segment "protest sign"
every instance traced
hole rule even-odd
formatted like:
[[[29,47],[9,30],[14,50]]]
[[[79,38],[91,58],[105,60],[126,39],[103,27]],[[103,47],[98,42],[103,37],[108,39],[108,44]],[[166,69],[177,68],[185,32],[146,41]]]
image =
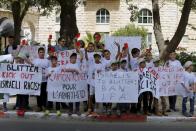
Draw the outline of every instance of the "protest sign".
[[[102,72],[95,75],[95,94],[96,102],[103,102],[120,103],[137,103],[138,101],[138,73],[136,72],[121,72],[117,71],[115,72],[109,71],[111,72]]]
[[[184,71],[182,67],[160,67],[159,66],[158,71],[160,77],[159,84],[159,92],[160,96],[170,96],[177,95],[176,89],[179,84],[183,81],[183,73]]]
[[[36,95],[40,95],[41,82],[42,78],[42,73],[41,68],[35,67],[36,66],[27,65],[9,64],[0,64],[0,93],[4,93],[15,94],[21,94]]]
[[[84,73],[77,74],[73,73],[68,73],[62,74],[56,73],[52,73],[50,77],[49,76],[47,85],[48,97],[48,101],[61,102],[75,102],[86,101],[88,98],[87,85],[86,81],[87,79],[87,75]]]
[[[111,54],[111,57],[115,58],[117,51],[118,53],[118,49],[117,46],[113,43],[115,42],[119,43],[121,48],[121,51],[125,43],[127,43],[129,48],[129,52],[130,51],[134,48],[142,49],[141,48],[141,37],[138,36],[134,37],[118,36],[105,36],[104,40],[105,42],[105,48],[109,50],[110,50]]]
[[[0,62],[12,62],[13,60],[13,58],[11,54],[7,54],[9,55],[1,55],[0,58]]]
[[[70,55],[71,57],[72,53],[76,53],[76,50],[74,49],[72,50],[67,50],[58,52],[58,54],[56,54],[58,57],[58,64],[61,65],[67,65],[65,64],[70,63]],[[83,59],[82,64],[80,60],[80,56],[81,55],[77,54],[77,62],[81,64],[79,64],[80,65],[80,69],[82,72],[86,72],[86,71],[88,67],[88,66],[86,61],[83,57]],[[84,53],[84,49],[80,49],[83,54],[83,56],[84,58]]]
[[[159,78],[158,73],[157,73],[153,70],[151,69],[153,68],[146,69],[148,68],[144,68],[140,73],[139,71],[139,79],[138,83],[139,83],[138,93],[139,95],[144,92],[148,91],[152,92],[153,96],[157,98],[159,98],[159,89],[157,85],[158,84],[157,81]]]
[[[76,53],[76,50],[66,50],[64,51],[59,51],[57,55],[58,57],[58,61],[60,65],[64,65],[70,62],[69,61],[69,60],[72,53]]]

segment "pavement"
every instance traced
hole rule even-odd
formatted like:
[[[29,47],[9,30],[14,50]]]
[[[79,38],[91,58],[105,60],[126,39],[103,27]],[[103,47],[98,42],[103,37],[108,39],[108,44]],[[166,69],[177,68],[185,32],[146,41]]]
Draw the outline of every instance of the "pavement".
[[[35,120],[58,120],[71,121],[69,120],[76,121],[97,121],[120,122],[124,121],[125,122],[155,122],[153,123],[162,122],[196,122],[196,116],[192,117],[184,117],[181,113],[181,111],[168,113],[168,116],[148,116],[132,114],[125,114],[120,117],[119,117],[115,115],[109,116],[109,117],[105,115],[89,115],[87,116],[84,112],[79,116],[75,114],[74,114],[70,116],[68,114],[66,111],[62,111],[62,115],[60,117],[56,115],[55,111],[52,112],[47,116],[44,115],[44,112],[41,112],[27,111],[24,116],[18,116],[16,111],[12,110],[13,107],[15,103],[16,99],[15,97],[11,97],[9,102],[8,105],[8,112],[5,112],[5,113],[0,110],[0,114],[0,119],[10,119],[21,118],[30,120],[34,119]],[[29,101],[32,108],[36,107],[36,98],[31,96]],[[180,109],[181,105],[181,98],[179,97],[177,101],[177,108]],[[2,106],[2,102],[0,99],[0,108],[1,110]],[[190,103],[186,104],[189,105],[189,104]],[[196,110],[196,105],[195,108]]]
[[[159,123],[145,123],[116,122],[107,122],[87,121],[69,121],[55,120],[57,121],[49,120],[35,120],[15,119],[0,119],[0,129],[3,131],[53,131],[132,131],[176,131],[174,130],[181,131],[195,131],[196,129],[195,123],[191,122],[191,123],[183,122],[179,122],[171,123],[173,122]]]

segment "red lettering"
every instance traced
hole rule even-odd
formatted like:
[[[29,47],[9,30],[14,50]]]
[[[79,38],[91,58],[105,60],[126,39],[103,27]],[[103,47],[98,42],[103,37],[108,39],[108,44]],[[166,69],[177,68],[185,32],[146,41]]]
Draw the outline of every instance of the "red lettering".
[[[34,74],[25,73],[21,73],[21,79],[30,80],[32,80],[32,78]]]

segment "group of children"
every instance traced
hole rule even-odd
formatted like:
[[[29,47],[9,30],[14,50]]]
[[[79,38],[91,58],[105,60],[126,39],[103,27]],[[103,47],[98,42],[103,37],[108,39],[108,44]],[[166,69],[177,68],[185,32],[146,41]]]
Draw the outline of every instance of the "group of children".
[[[47,101],[47,80],[53,72],[58,72],[62,73],[67,72],[76,73],[85,72],[88,74],[88,78],[87,83],[89,95],[88,101],[83,102],[85,112],[86,110],[88,114],[99,113],[100,103],[96,103],[95,96],[95,86],[93,80],[95,78],[95,74],[104,71],[123,71],[121,72],[136,71],[141,73],[149,68],[153,68],[155,71],[160,65],[160,61],[157,57],[153,59],[152,54],[149,50],[142,54],[141,54],[139,49],[134,48],[130,51],[128,46],[129,45],[125,44],[121,51],[119,43],[114,42],[118,50],[115,57],[111,56],[111,52],[102,46],[95,46],[100,44],[89,43],[85,49],[82,43],[75,46],[75,52],[70,55],[69,63],[59,67],[58,58],[54,54],[59,52],[52,47],[48,48],[49,57],[45,59],[45,49],[41,47],[38,50],[38,54],[39,58],[34,59],[31,63],[27,57],[21,53],[16,57],[16,63],[23,64],[31,64],[39,67],[43,69],[43,75],[41,87],[41,92],[40,96],[37,96],[37,111],[44,111],[47,116],[53,108],[53,102]],[[166,97],[161,96],[160,99],[154,98],[151,92],[145,92],[140,95],[138,99],[138,103],[116,103],[118,104],[110,103],[102,103],[103,108],[102,112],[108,115],[112,115],[112,113],[116,113],[118,115],[129,112],[134,113],[142,112],[141,107],[143,107],[143,114],[148,115],[154,114],[160,116],[162,115],[167,116],[167,112],[178,111],[175,106],[177,96],[169,96],[169,110],[166,110],[167,106]],[[180,85],[177,85],[179,89],[184,89],[183,99],[182,104],[182,111],[183,115],[188,117],[193,116],[194,112],[194,94],[193,89],[194,85],[195,77],[192,73],[193,67],[193,63],[189,61],[185,63],[184,68],[185,68],[184,79]],[[56,102],[56,112],[59,117],[61,114],[61,106],[64,108],[68,107],[70,115],[74,113],[80,115],[80,102],[72,103],[64,103]],[[17,95],[17,100],[16,105],[17,109],[24,109],[29,108],[28,95]],[[169,60],[162,66],[177,67],[183,67],[177,59],[176,61],[176,53],[172,51],[169,55]],[[189,97],[190,99],[190,113],[187,112],[186,104]],[[160,112],[159,105],[160,100],[161,102],[162,109]],[[80,68],[85,65],[86,69]],[[75,106],[75,111],[74,108],[74,104]]]

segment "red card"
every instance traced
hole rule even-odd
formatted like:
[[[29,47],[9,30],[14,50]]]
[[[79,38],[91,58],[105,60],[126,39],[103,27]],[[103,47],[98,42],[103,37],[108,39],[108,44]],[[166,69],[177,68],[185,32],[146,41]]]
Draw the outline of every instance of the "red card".
[[[52,35],[49,35],[49,39],[52,39]]]
[[[78,35],[77,33],[75,37],[78,38],[80,37],[80,33],[78,33]]]
[[[127,48],[128,48],[128,43],[124,43],[124,47]]]

